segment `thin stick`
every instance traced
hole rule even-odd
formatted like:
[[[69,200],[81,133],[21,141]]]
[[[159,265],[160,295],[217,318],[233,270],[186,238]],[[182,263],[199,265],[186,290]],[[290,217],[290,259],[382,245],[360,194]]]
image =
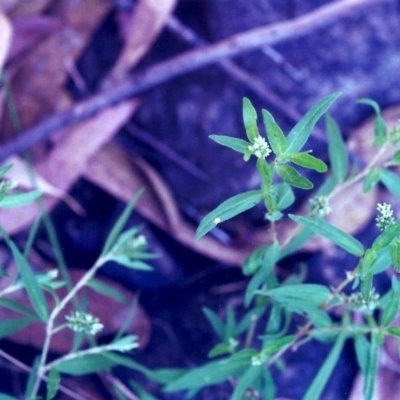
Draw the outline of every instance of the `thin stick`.
[[[60,129],[89,118],[103,109],[121,102],[130,97],[135,96],[171,79],[181,75],[215,63],[228,57],[232,57],[262,47],[279,43],[294,38],[303,36],[317,29],[322,28],[342,17],[346,17],[353,12],[369,5],[375,5],[393,0],[344,0],[330,3],[310,13],[288,21],[281,22],[235,35],[228,39],[215,44],[188,52],[156,65],[136,74],[131,78],[117,85],[112,89],[103,92],[77,104],[69,109],[54,115],[46,120],[27,130],[12,141],[3,145],[0,151],[0,162],[4,160],[11,155],[25,150],[49,137]]]

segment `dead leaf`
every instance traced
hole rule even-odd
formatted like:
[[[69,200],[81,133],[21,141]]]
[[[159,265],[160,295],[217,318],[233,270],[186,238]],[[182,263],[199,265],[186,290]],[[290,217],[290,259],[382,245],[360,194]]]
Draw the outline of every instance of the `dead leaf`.
[[[67,64],[77,59],[87,45],[95,30],[111,7],[111,2],[106,0],[71,1],[52,2],[46,13],[47,18],[52,18],[63,22],[59,30],[49,35],[24,55],[23,61],[13,73],[10,86],[15,100],[20,121],[23,128],[29,127],[46,117],[71,105],[71,99],[65,88],[68,77]],[[9,138],[13,130],[10,120],[4,117],[2,123],[2,134],[3,140]]]
[[[2,70],[6,60],[9,51],[12,35],[12,28],[10,23],[7,17],[0,11],[0,70]]]
[[[125,12],[119,12],[119,18],[122,35],[125,41],[123,49],[113,69],[107,78],[104,87],[109,87],[115,82],[121,81],[129,71],[143,56],[148,50],[166,23],[176,4],[176,0],[142,0],[137,3],[132,14],[128,14]]]
[[[35,169],[42,178],[62,192],[66,192],[82,173],[89,158],[95,154],[104,144],[112,138],[123,124],[125,123],[137,106],[137,102],[132,100],[113,107],[106,110],[89,120],[63,132],[61,138],[49,155],[35,165]],[[0,214],[0,224],[11,234],[16,232],[31,224],[39,214],[37,204],[23,207],[16,209],[11,209],[3,210]],[[53,208],[58,201],[53,198],[45,198],[48,211]]]

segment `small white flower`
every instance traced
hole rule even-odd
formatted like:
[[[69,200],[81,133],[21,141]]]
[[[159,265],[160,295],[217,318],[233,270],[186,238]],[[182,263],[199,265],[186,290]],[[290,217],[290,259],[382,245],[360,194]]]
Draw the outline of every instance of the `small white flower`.
[[[390,204],[384,203],[378,203],[377,205],[377,209],[379,213],[379,214],[376,218],[376,223],[377,227],[382,231],[386,230],[388,227],[394,224],[393,211]]]
[[[84,332],[90,335],[94,335],[103,329],[103,324],[101,324],[99,319],[90,314],[83,312],[77,311],[69,316],[64,317],[67,319],[69,328],[76,332]]]
[[[253,144],[248,146],[248,150],[258,158],[264,158],[268,156],[271,152],[270,146],[269,145],[262,136],[257,136]]]
[[[331,212],[331,208],[329,205],[329,201],[327,197],[323,196],[317,196],[309,200],[310,211],[320,217],[323,217],[327,215]]]
[[[213,222],[214,222],[215,225],[219,224],[221,222],[221,218],[217,217],[216,217]]]

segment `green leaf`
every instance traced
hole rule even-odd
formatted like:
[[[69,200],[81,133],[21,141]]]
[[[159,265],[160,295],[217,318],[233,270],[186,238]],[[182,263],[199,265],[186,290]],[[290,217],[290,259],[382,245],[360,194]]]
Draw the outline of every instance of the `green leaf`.
[[[295,197],[292,189],[289,184],[283,183],[279,183],[274,185],[274,187],[276,191],[276,205],[278,209],[279,210],[283,210],[287,208],[291,205],[292,205],[295,200]]]
[[[323,173],[327,171],[327,165],[321,160],[311,155],[307,152],[303,152],[299,153],[296,153],[287,155],[287,158],[292,162],[297,165],[301,166],[305,168],[311,169],[321,173]]]
[[[216,316],[215,312],[210,309],[206,307],[203,307],[202,310],[205,316],[212,327],[214,331],[219,337],[219,338],[223,340],[224,338],[224,332],[225,330],[224,325],[217,315]]]
[[[371,249],[372,249],[377,253],[383,249],[391,243],[397,236],[400,232],[400,221],[397,221],[396,223],[392,225],[387,228],[376,238],[371,247]]]
[[[11,299],[5,298],[0,298],[0,306],[2,306],[18,312],[34,319],[37,319],[37,314],[30,309],[19,303]]]
[[[257,161],[256,166],[261,178],[262,184],[262,189],[263,193],[268,193],[270,190],[272,184],[273,172],[273,166],[268,164],[265,159],[261,158],[258,158]]]
[[[398,150],[393,154],[392,161],[392,162],[398,165],[400,165],[400,150]]]
[[[296,170],[292,167],[287,165],[276,165],[276,169],[282,180],[292,186],[307,190],[313,188],[313,183],[304,177]]]
[[[380,170],[380,179],[383,184],[388,190],[390,192],[396,197],[400,198],[400,177],[395,173],[391,171],[385,169],[381,169],[383,170]]]
[[[101,254],[101,256],[105,256],[112,248],[116,242],[121,232],[130,216],[132,211],[141,195],[145,189],[140,189],[133,197],[126,207],[123,212],[114,225],[111,231],[108,236]]]
[[[376,374],[378,366],[378,357],[380,348],[383,343],[383,336],[382,332],[371,332],[371,343],[366,372],[364,376],[364,400],[372,400],[373,396],[375,380],[376,380]]]
[[[387,305],[384,309],[381,319],[381,325],[386,326],[390,324],[396,316],[400,306],[400,291],[399,284],[396,277],[392,276],[392,287],[390,293],[390,299]]]
[[[347,149],[339,128],[336,122],[331,116],[327,115],[326,118],[326,128],[328,135],[328,150],[330,162],[332,169],[333,174],[339,183],[345,180],[348,169],[349,162]]]
[[[370,106],[375,110],[376,118],[374,124],[374,134],[375,138],[372,145],[375,146],[379,146],[385,143],[387,139],[387,131],[386,124],[381,115],[381,111],[378,103],[370,99],[365,98],[360,100],[356,102],[360,104],[365,104]]]
[[[387,129],[385,120],[383,119],[381,115],[378,115],[375,120],[374,125],[374,132],[375,138],[372,144],[375,147],[383,145],[387,140]]]
[[[372,289],[373,275],[371,272],[367,272],[361,280],[361,293],[363,298],[367,304],[369,303],[370,299],[371,291]]]
[[[206,234],[211,230],[219,223],[229,219],[257,205],[263,198],[262,192],[259,190],[254,190],[237,195],[232,197],[221,204],[215,209],[205,216],[197,229],[195,238],[197,240]]]
[[[47,380],[47,389],[46,400],[52,400],[55,396],[57,394],[59,385],[61,380],[59,372],[55,369],[51,369]]]
[[[336,227],[325,221],[318,218],[302,216],[298,216],[290,214],[289,217],[296,222],[305,226],[310,229],[316,233],[321,235],[325,237],[339,246],[351,254],[360,257],[364,254],[364,248],[362,244],[356,239],[350,235]]]
[[[230,377],[241,376],[249,365],[252,356],[256,354],[256,352],[252,350],[243,350],[227,358],[217,361],[210,362],[203,366],[192,370],[177,379],[166,386],[164,390],[167,392],[171,392],[183,390],[198,389],[203,387],[220,383],[224,381]]]
[[[387,331],[390,335],[395,336],[399,338],[400,338],[400,328],[398,327],[397,327],[392,326],[387,328]]]
[[[367,193],[374,188],[379,181],[380,179],[380,169],[376,168],[373,168],[366,176],[363,183],[363,193]]]
[[[136,259],[132,259],[132,258],[124,254],[114,254],[110,255],[110,260],[112,260],[118,263],[119,264],[131,269],[145,271],[152,271],[153,269],[151,266],[141,261]]]
[[[281,303],[290,302],[302,301],[306,302],[310,305],[320,306],[330,297],[331,293],[327,287],[322,285],[316,284],[296,284],[292,285],[288,285],[282,286],[272,289],[264,290],[260,290],[256,293],[266,296],[270,297],[277,301]]]
[[[386,247],[380,251],[376,253],[376,256],[371,268],[370,272],[374,274],[374,275],[382,272],[388,268],[391,264],[391,259],[390,254],[389,247]]]
[[[332,349],[321,367],[320,367],[318,372],[302,400],[313,400],[321,398],[321,395],[328,381],[331,376],[343,349],[346,338],[346,334],[341,333],[338,337]]]
[[[367,249],[361,261],[360,266],[360,279],[364,279],[367,274],[371,273],[372,266],[376,258],[377,254],[374,249]]]
[[[0,167],[0,178],[3,178],[6,173],[13,167],[13,164],[10,164]]]
[[[251,386],[262,373],[265,367],[261,365],[256,366],[250,365],[244,373],[240,377],[236,384],[235,389],[229,400],[242,400],[245,393],[247,389],[251,387]]]
[[[108,297],[112,298],[121,303],[127,304],[128,300],[126,296],[116,289],[105,283],[97,279],[91,279],[87,284],[90,288],[96,292]]]
[[[398,274],[400,271],[400,244],[399,240],[394,240],[390,245],[390,254],[392,263],[395,270]]]
[[[0,321],[0,339],[7,337],[33,323],[36,319],[29,317],[20,317],[22,318],[5,319],[7,320]]]
[[[358,363],[362,373],[364,377],[367,371],[369,355],[370,351],[370,344],[366,338],[365,336],[360,333],[356,333],[358,334],[354,337],[354,342],[356,355]]]
[[[371,106],[374,110],[377,116],[381,114],[380,108],[378,103],[371,99],[366,98],[362,98],[362,99],[357,100],[357,103],[360,104],[365,104]]]
[[[260,287],[265,282],[267,278],[273,271],[273,269],[279,258],[280,248],[278,244],[274,242],[266,248],[265,246],[260,247],[260,252],[256,252],[257,261],[259,264],[259,268],[258,270],[249,283],[246,290],[245,299],[245,304],[247,307],[250,303],[254,295],[254,291]]]
[[[286,139],[281,129],[274,119],[272,115],[266,110],[262,110],[263,115],[263,119],[269,143],[274,153],[278,156],[282,155],[286,149]]]
[[[10,249],[13,255],[15,261],[17,265],[19,271],[24,282],[28,297],[34,309],[38,315],[43,321],[47,321],[48,315],[47,303],[43,292],[34,273],[32,271],[30,266],[24,257],[14,243],[8,236],[4,229],[0,227],[0,232],[2,233],[3,237]]]
[[[313,230],[304,227],[281,251],[280,256],[281,259],[295,252],[299,249],[311,239],[315,234]]]
[[[248,138],[251,143],[254,143],[255,139],[260,136],[257,125],[257,114],[255,109],[252,104],[248,98],[244,97],[243,100],[243,119],[246,132]]]
[[[26,193],[12,194],[8,195],[1,200],[0,203],[0,208],[14,208],[23,206],[28,205],[32,203],[42,195],[42,193],[40,190],[36,190]]]
[[[114,361],[106,356],[107,352],[100,354],[91,354],[93,353],[86,354],[67,360],[57,363],[54,367],[58,372],[76,376],[89,374],[101,371],[109,371],[110,369],[119,364]]]
[[[217,143],[238,152],[243,154],[246,152],[247,148],[250,144],[248,142],[241,139],[220,135],[210,135],[209,138],[210,138]]]
[[[18,400],[18,398],[14,397],[4,393],[0,393],[0,400]]]
[[[308,111],[305,115],[296,125],[291,131],[286,138],[287,142],[286,154],[295,153],[300,151],[307,141],[316,123],[319,119],[328,109],[337,98],[339,97],[340,93],[338,92],[326,97],[321,100]]]

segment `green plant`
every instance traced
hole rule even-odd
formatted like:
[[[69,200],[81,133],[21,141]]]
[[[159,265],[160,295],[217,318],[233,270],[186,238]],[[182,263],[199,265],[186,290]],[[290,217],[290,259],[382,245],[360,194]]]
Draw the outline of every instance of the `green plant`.
[[[79,298],[79,293],[82,288],[89,285],[106,296],[121,298],[106,287],[102,287],[95,279],[95,274],[107,261],[115,261],[129,268],[148,271],[152,268],[144,261],[156,256],[147,252],[147,241],[136,226],[121,233],[133,208],[143,191],[139,191],[131,200],[111,231],[104,246],[102,253],[94,264],[75,285],[69,287],[69,291],[64,297],[60,297],[56,289],[66,285],[70,278],[68,272],[64,270],[64,279],[58,279],[57,271],[38,273],[34,272],[29,263],[29,244],[23,253],[0,225],[0,232],[11,251],[19,272],[0,293],[0,306],[9,308],[21,314],[21,317],[0,321],[0,339],[10,335],[36,321],[40,321],[46,328],[45,337],[41,351],[30,370],[24,398],[29,399],[43,398],[38,396],[42,383],[46,382],[46,400],[50,400],[57,394],[62,374],[82,375],[100,371],[108,371],[115,366],[123,364],[146,374],[152,374],[143,367],[115,353],[128,352],[138,347],[137,337],[133,335],[125,335],[123,325],[110,344],[98,345],[93,338],[104,327],[97,317],[85,312],[85,299]],[[40,198],[40,191],[25,193],[12,193],[17,185],[4,179],[0,181],[0,208],[18,207],[30,203]],[[56,358],[48,358],[53,336],[63,329],[70,329],[75,332],[74,345],[71,351]],[[13,293],[25,289],[32,308],[28,308],[8,296]],[[73,301],[75,311],[67,315],[65,307]],[[11,166],[0,168],[0,179],[4,176]],[[89,348],[83,341],[84,335],[91,337]],[[60,324],[55,318],[64,314],[65,322]],[[30,234],[32,240],[38,225],[34,225]],[[50,307],[47,292],[53,299],[54,306]],[[6,270],[0,269],[2,278],[8,277]],[[10,396],[0,393],[0,397],[6,399],[14,399]],[[12,357],[6,357],[13,361]]]
[[[316,103],[286,136],[268,111],[262,110],[266,139],[261,135],[258,128],[256,111],[247,97],[243,101],[243,117],[247,140],[224,136],[211,135],[212,140],[242,154],[246,162],[254,155],[261,184],[259,189],[239,194],[225,201],[202,219],[195,238],[199,239],[217,225],[261,203],[265,208],[266,229],[270,232],[271,241],[256,249],[246,260],[243,266],[243,273],[250,278],[244,296],[244,305],[248,310],[239,321],[231,307],[224,322],[211,309],[204,309],[204,313],[219,339],[219,343],[208,353],[211,360],[201,367],[185,372],[166,386],[166,392],[187,391],[188,398],[205,386],[221,383],[228,380],[233,383],[231,399],[274,399],[274,384],[270,370],[272,366],[282,366],[281,361],[283,355],[311,340],[318,340],[332,343],[332,348],[304,396],[304,400],[319,399],[347,340],[353,340],[358,363],[364,378],[364,399],[372,399],[379,350],[386,336],[400,337],[400,328],[391,325],[400,305],[398,279],[393,276],[390,290],[380,297],[374,289],[374,277],[392,265],[396,271],[400,271],[400,221],[395,221],[390,204],[378,204],[377,233],[372,245],[366,248],[359,240],[323,219],[330,211],[330,200],[355,183],[363,180],[363,193],[370,191],[378,182],[382,182],[394,196],[399,197],[400,177],[390,169],[400,165],[400,150],[396,150],[389,161],[383,161],[382,156],[390,149],[398,147],[400,140],[400,125],[388,132],[378,105],[374,101],[364,99],[359,102],[372,106],[376,113],[373,147],[377,149],[374,157],[362,168],[351,162],[338,126],[330,116],[326,116],[330,170],[325,181],[310,198],[307,215],[293,215],[284,211],[295,202],[294,188],[309,190],[315,185],[301,172],[306,169],[322,173],[328,172],[328,166],[304,148],[316,123],[339,96],[337,92]],[[342,271],[343,281],[335,287],[301,282],[301,277],[292,276],[286,279],[279,279],[274,268],[280,260],[298,251],[315,234],[323,236],[354,257],[354,264],[349,271]],[[294,313],[304,317],[304,324],[297,331],[290,330],[290,321]],[[289,219],[294,223],[289,233],[283,236],[279,232],[279,222]],[[341,319],[337,322],[330,317],[333,310]]]

